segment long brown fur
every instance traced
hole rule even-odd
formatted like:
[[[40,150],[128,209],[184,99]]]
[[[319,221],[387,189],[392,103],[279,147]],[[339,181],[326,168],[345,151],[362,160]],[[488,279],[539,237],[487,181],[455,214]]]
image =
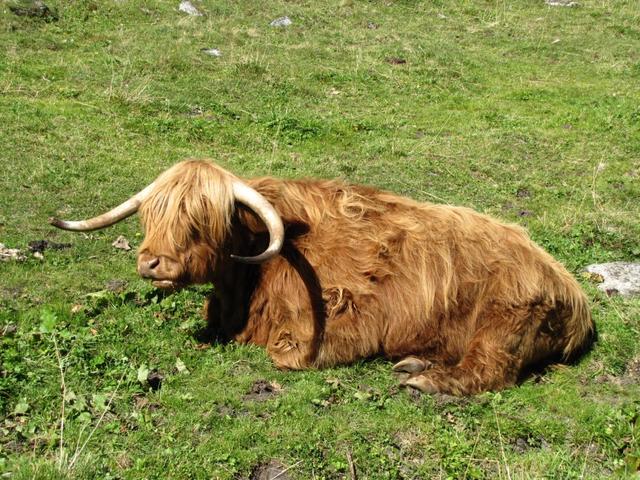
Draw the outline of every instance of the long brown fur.
[[[177,164],[162,175],[151,197],[144,202],[140,211],[146,235],[139,257],[167,257],[177,265],[168,276],[181,283],[213,282],[215,289],[206,306],[209,332],[220,339],[263,345],[278,367],[292,369],[320,368],[380,355],[393,359],[409,359],[398,368],[409,372],[408,384],[429,392],[468,394],[513,385],[527,368],[558,359],[567,360],[590,343],[594,329],[587,301],[577,282],[562,265],[531,241],[522,228],[501,222],[467,208],[422,203],[372,188],[347,184],[341,181],[252,179],[245,182],[267,198],[283,219],[287,233],[281,255],[261,265],[245,265],[230,259],[230,254],[249,255],[261,252],[268,240],[264,225],[248,209],[234,205],[230,185],[233,175],[209,162],[193,160]]]

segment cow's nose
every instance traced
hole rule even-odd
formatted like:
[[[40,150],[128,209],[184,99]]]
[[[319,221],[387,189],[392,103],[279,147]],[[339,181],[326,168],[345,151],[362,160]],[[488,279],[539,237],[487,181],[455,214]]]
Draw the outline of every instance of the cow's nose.
[[[138,271],[140,275],[144,278],[154,278],[154,270],[159,264],[161,260],[157,257],[151,257],[153,258],[141,259],[138,265]]]

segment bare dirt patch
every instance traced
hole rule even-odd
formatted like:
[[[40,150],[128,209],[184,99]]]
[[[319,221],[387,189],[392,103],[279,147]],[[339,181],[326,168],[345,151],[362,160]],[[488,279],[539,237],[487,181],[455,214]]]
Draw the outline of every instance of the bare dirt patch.
[[[0,287],[0,299],[7,300],[16,300],[24,295],[24,288],[19,286],[17,287]]]
[[[616,385],[621,387],[629,385],[633,385],[640,384],[640,356],[637,356],[628,362],[624,372],[620,375],[614,375],[606,373],[596,376],[592,381],[597,384],[602,384],[606,383]],[[587,382],[586,379],[583,384]]]
[[[108,281],[105,285],[105,289],[111,292],[117,293],[121,293],[125,291],[127,286],[127,281],[123,280],[115,279],[113,279]]]
[[[255,381],[250,390],[243,398],[244,401],[265,401],[278,395],[283,388],[277,383],[278,382],[261,379]]]
[[[28,243],[28,249],[33,253],[37,252],[42,253],[47,249],[58,250],[67,249],[72,247],[72,243],[60,243],[52,242],[45,240],[35,240]]]
[[[625,372],[623,376],[623,384],[640,384],[640,355],[631,360],[627,365]]]
[[[271,460],[268,462],[257,465],[253,470],[250,476],[250,480],[289,480],[292,478],[287,473],[287,468],[283,464],[276,460]]]

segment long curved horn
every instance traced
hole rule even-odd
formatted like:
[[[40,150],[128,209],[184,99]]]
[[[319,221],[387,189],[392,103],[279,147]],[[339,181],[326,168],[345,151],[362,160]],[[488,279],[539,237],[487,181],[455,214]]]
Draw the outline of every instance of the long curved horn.
[[[123,203],[109,211],[96,217],[90,219],[77,221],[67,221],[58,219],[53,217],[49,219],[49,223],[61,229],[73,231],[92,231],[110,226],[137,212],[142,202],[151,192],[154,186],[154,182]]]
[[[258,264],[270,259],[278,254],[282,247],[284,239],[284,228],[282,220],[271,204],[258,192],[244,183],[235,179],[232,185],[234,198],[241,203],[248,207],[258,215],[267,227],[269,234],[269,245],[265,251],[257,256],[247,257],[232,255],[230,256],[236,260],[245,263]]]

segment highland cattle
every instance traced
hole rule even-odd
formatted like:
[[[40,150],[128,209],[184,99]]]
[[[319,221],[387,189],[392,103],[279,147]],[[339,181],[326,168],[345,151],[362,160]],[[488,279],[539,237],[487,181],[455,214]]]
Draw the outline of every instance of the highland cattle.
[[[322,368],[379,355],[397,361],[393,370],[404,373],[403,383],[423,391],[462,395],[501,389],[516,383],[528,369],[555,361],[569,361],[588,346],[595,332],[588,303],[577,282],[562,265],[535,244],[521,227],[504,223],[467,208],[424,203],[370,187],[329,180],[242,179],[206,160],[187,160],[172,167],[123,204],[95,218],[75,222],[52,219],[51,224],[67,230],[89,230],[106,227],[138,211],[145,233],[136,261],[139,274],[160,288],[173,289],[192,284],[211,283],[215,286],[206,304],[207,331],[211,339],[263,345],[277,366],[284,369]]]

